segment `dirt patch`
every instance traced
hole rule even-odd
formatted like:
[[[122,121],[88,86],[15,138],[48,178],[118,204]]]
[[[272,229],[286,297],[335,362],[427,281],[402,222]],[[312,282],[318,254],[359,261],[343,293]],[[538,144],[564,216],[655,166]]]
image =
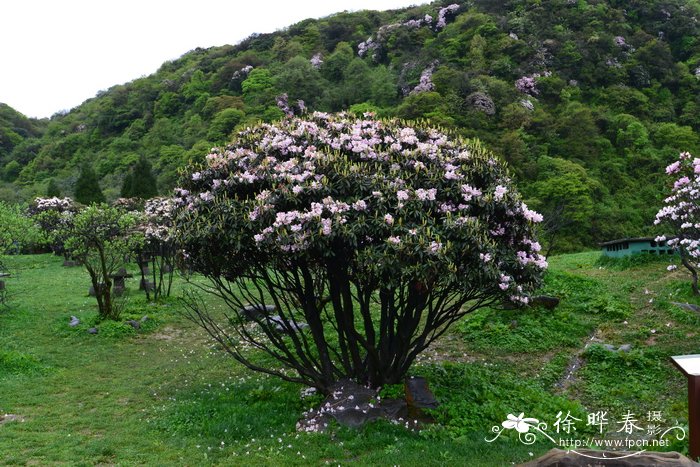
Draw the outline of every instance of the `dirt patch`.
[[[22,416],[14,414],[0,414],[0,425],[11,422],[15,421],[18,422],[24,422],[25,420]]]
[[[416,357],[416,363],[426,363],[430,364],[439,363],[446,361],[462,363],[470,363],[478,360],[474,355],[468,354],[464,351],[463,346],[464,345],[460,336],[453,334],[446,334],[430,344],[431,345]]]
[[[160,331],[152,334],[151,337],[158,340],[167,340],[167,341],[179,338],[183,332],[179,330],[171,327],[166,327]]]
[[[576,381],[576,372],[580,369],[584,362],[581,356],[591,344],[602,342],[600,338],[600,332],[597,328],[589,337],[584,345],[571,359],[563,377],[555,385],[556,388],[564,391],[572,384]]]

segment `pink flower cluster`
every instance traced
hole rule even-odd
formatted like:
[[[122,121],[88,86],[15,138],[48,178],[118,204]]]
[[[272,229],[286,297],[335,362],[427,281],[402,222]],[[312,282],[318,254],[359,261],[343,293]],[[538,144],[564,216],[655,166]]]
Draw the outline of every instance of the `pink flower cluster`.
[[[424,92],[431,91],[434,89],[434,85],[432,82],[432,75],[434,71],[438,64],[438,62],[434,61],[427,68],[422,71],[419,82],[409,94],[418,94]]]
[[[144,207],[145,225],[144,233],[147,240],[151,241],[166,242],[172,240],[173,230],[173,221],[175,212],[176,204],[173,198],[158,197],[147,200]]]
[[[363,57],[369,52],[378,50],[386,41],[392,31],[399,28],[416,29],[423,27],[431,27],[433,24],[433,16],[426,14],[423,18],[409,20],[399,23],[394,23],[381,26],[373,37],[371,36],[366,40],[358,44],[358,56]],[[436,31],[443,29],[447,25],[448,17],[454,15],[460,8],[460,4],[452,4],[443,8],[438,11],[438,19],[434,26]]]
[[[70,197],[58,198],[59,197],[45,198],[38,197],[33,200],[32,210],[36,213],[46,211],[58,211],[60,212],[74,210],[75,208],[75,203]]]
[[[447,24],[447,16],[455,13],[460,8],[459,4],[452,4],[440,9],[438,13],[438,20],[436,26],[437,30],[443,29]]]
[[[681,254],[687,258],[692,259],[692,263],[695,267],[700,266],[700,158],[694,158],[689,152],[682,152],[676,161],[666,167],[665,171],[667,175],[673,178],[671,193],[664,201],[665,205],[657,212],[654,224],[658,225],[663,224],[673,232],[673,236],[667,241],[667,245],[680,248]],[[666,241],[666,235],[655,238],[658,241]]]
[[[292,117],[275,124],[262,124],[239,133],[234,144],[224,149],[213,149],[203,164],[193,169],[175,193],[182,229],[220,238],[213,227],[194,228],[200,222],[212,222],[243,235],[234,243],[246,251],[241,255],[272,255],[278,259],[303,255],[324,255],[339,245],[351,245],[359,258],[369,254],[375,267],[396,268],[390,262],[375,259],[394,256],[410,263],[433,262],[441,268],[463,267],[470,274],[479,275],[495,289],[523,302],[531,286],[528,278],[547,267],[538,243],[532,240],[532,225],[543,220],[541,215],[529,209],[520,199],[502,165],[473,143],[448,137],[438,130],[419,126],[410,127],[394,120],[355,119],[343,114],[331,115],[315,111],[308,119]],[[207,241],[197,241],[186,249],[195,259],[197,245],[205,245]]]
[[[234,72],[231,79],[234,80],[241,80],[245,79],[252,70],[254,68],[252,65],[248,65]]]
[[[321,53],[317,53],[311,57],[310,62],[313,67],[317,69],[321,66],[323,62],[322,55]]]
[[[515,81],[515,85],[516,89],[521,92],[527,94],[531,96],[535,96],[539,94],[539,91],[536,86],[537,84],[537,79],[541,77],[547,77],[551,76],[551,72],[547,71],[541,73],[535,73],[531,75],[522,77]]]

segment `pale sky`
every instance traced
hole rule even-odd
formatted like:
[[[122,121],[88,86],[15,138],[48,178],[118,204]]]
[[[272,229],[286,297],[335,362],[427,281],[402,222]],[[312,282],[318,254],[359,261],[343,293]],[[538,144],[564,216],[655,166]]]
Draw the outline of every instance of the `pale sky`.
[[[424,0],[293,0],[289,1],[191,0],[1,0],[0,5],[0,101],[29,117],[48,117],[58,111],[71,109],[102,90],[155,72],[163,62],[174,59],[195,48],[234,44],[254,33],[272,32],[310,17],[319,18],[344,10],[354,11],[366,9],[379,10],[394,9],[428,2]]]

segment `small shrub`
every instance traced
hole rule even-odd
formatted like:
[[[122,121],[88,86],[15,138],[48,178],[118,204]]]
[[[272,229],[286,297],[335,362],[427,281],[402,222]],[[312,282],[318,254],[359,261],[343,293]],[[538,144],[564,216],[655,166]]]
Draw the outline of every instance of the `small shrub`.
[[[120,322],[109,320],[105,320],[100,323],[98,327],[98,335],[102,337],[115,338],[129,336],[136,334],[136,330],[130,325],[124,322]]]
[[[640,253],[618,258],[609,257],[602,254],[595,263],[595,266],[621,271],[624,270],[642,267],[649,264],[658,263],[666,264],[671,263],[676,259],[676,256],[668,255],[668,256],[646,253]]]
[[[4,375],[12,375],[34,373],[40,373],[45,371],[47,367],[40,362],[36,357],[15,351],[0,351],[0,378]]]

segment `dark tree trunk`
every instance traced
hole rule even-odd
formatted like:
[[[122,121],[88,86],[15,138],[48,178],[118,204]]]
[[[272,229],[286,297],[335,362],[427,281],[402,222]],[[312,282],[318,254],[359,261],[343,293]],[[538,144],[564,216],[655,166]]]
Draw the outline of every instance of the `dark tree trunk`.
[[[700,291],[698,287],[698,274],[697,270],[690,262],[685,254],[681,253],[681,257],[682,263],[690,272],[692,277],[691,284],[692,289],[694,295],[700,295]]]

